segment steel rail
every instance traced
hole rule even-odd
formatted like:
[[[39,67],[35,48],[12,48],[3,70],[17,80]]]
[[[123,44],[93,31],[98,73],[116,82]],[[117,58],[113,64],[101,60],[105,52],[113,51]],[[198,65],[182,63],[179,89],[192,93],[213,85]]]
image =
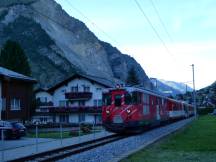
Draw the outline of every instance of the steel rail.
[[[11,162],[26,162],[30,161],[45,162],[56,161],[67,157],[72,155],[87,151],[94,148],[110,143],[127,137],[129,136],[117,135],[119,134],[113,134],[115,135],[111,135],[104,137],[103,137],[93,140],[76,144],[59,148],[48,151],[43,152],[19,158],[12,160],[8,161]]]

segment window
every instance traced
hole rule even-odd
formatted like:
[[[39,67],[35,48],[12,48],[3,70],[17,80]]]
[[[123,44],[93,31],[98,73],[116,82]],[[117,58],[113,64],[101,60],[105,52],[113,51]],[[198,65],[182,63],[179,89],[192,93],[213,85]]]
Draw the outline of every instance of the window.
[[[72,86],[71,88],[71,92],[78,92],[78,85],[76,86]]]
[[[100,100],[95,99],[94,102],[94,106],[102,106],[102,100],[98,99]]]
[[[2,110],[6,110],[6,99],[4,97],[2,100]]]
[[[144,105],[143,108],[143,115],[148,115],[150,113],[149,106],[150,105]]]
[[[111,95],[109,94],[103,94],[103,105],[104,105],[106,106],[111,105]]]
[[[143,94],[143,99],[144,103],[149,104],[149,95],[147,94]]]
[[[79,122],[84,122],[85,120],[85,114],[79,114]]]
[[[101,88],[96,88],[97,91],[101,91],[103,89]]]
[[[84,86],[84,92],[90,92],[90,86]]]
[[[45,117],[40,117],[40,122],[47,122],[47,118]]]
[[[63,93],[65,93],[67,91],[64,89],[60,91]]]
[[[47,102],[47,97],[41,97],[39,98],[40,102],[44,102],[42,103]]]
[[[94,100],[94,106],[97,106],[97,100]]]
[[[121,106],[121,95],[115,95],[115,106]]]
[[[130,105],[132,102],[132,98],[130,94],[128,93],[126,93],[125,96],[125,103],[126,105]]]
[[[11,110],[20,110],[21,109],[20,106],[20,100],[18,99],[12,99],[10,103],[10,106]]]
[[[67,101],[65,100],[60,100],[59,102],[59,106],[62,107],[66,107],[67,105]]]
[[[60,115],[59,118],[60,123],[69,123],[69,115],[63,114],[64,115]]]
[[[140,104],[141,102],[141,95],[142,97],[141,93],[137,92],[133,92],[132,95],[132,100],[133,104]]]
[[[159,98],[157,98],[157,105],[161,105],[161,99]]]
[[[79,100],[78,103],[79,106],[85,106],[85,101]]]
[[[102,100],[100,98],[98,101],[98,106],[102,106]]]
[[[164,99],[162,99],[162,105],[166,104],[165,103]]]

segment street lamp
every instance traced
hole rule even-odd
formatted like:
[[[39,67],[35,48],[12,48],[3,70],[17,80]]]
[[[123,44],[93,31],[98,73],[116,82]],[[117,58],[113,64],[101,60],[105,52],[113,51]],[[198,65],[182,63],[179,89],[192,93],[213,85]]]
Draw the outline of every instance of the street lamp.
[[[196,103],[196,97],[195,84],[194,70],[194,64],[190,65],[192,66],[193,80],[193,100],[194,110],[195,116],[197,116],[197,112]]]

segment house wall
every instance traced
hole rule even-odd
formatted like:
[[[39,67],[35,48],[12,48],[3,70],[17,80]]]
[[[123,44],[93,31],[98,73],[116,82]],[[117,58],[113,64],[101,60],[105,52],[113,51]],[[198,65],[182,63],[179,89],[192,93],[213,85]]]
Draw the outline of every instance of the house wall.
[[[90,92],[92,92],[92,98],[90,100],[86,100],[85,102],[85,106],[94,106],[94,101],[95,99],[100,100],[102,100],[102,89],[106,88],[105,87],[96,83],[94,83],[86,79],[82,78],[78,79],[75,79],[69,82],[68,84],[61,87],[55,90],[53,94],[53,100],[54,106],[59,106],[59,101],[63,100],[67,100],[65,98],[65,93],[67,92],[71,92],[71,87],[74,87],[78,85],[78,91],[80,92],[84,92],[84,90],[83,86],[89,86],[90,88]],[[78,106],[78,101],[74,101],[70,106]]]
[[[54,107],[59,107],[60,105],[60,101],[67,101],[67,99],[65,97],[65,93],[71,92],[71,87],[77,87],[78,85],[78,92],[84,92],[84,86],[86,86],[90,87],[90,92],[92,93],[92,97],[88,100],[85,100],[85,106],[100,106],[98,105],[94,105],[94,100],[101,100],[101,104],[102,102],[102,91],[105,87],[103,85],[96,83],[84,78],[80,77],[81,78],[76,78],[72,80],[66,84],[58,88],[51,94],[47,92],[41,91],[36,93],[36,98],[45,97],[47,97],[47,102],[52,101]],[[69,116],[68,117],[68,122],[71,123],[79,123],[80,117],[80,116],[79,112],[75,113],[74,112],[72,113],[62,113],[50,114],[50,116],[47,116],[47,120],[52,119],[49,117],[53,117],[54,118],[53,122],[55,122],[59,123],[60,121],[60,116],[65,115]],[[86,113],[81,114],[85,116],[85,122],[94,123],[95,121],[95,119],[94,114]],[[79,105],[78,101],[75,100],[71,103],[70,101],[67,106],[74,107],[79,107]],[[97,117],[96,121],[100,120]],[[36,118],[39,119],[39,116]],[[34,118],[32,119],[37,119],[35,118]]]
[[[69,117],[69,123],[79,123],[79,113],[74,113],[76,114],[67,114]],[[83,113],[85,114],[81,114],[85,116],[85,118],[84,122],[93,123],[94,123],[95,119],[94,114],[93,114]],[[59,123],[60,121],[60,115],[56,115],[56,122]],[[64,115],[66,115],[65,113]]]
[[[43,91],[39,91],[41,92],[37,92],[35,97],[37,98],[35,99],[41,98],[45,98],[46,97],[47,98],[47,102],[53,102],[53,98],[52,95],[47,92]]]
[[[5,98],[6,100],[6,108],[2,113],[2,119],[4,120],[23,121],[29,120],[31,115],[31,108],[33,96],[32,89],[32,83],[27,82],[19,80],[15,80],[8,78],[6,78],[6,79],[2,81],[2,98]],[[20,101],[20,110],[11,110],[11,100],[13,99],[19,99]]]

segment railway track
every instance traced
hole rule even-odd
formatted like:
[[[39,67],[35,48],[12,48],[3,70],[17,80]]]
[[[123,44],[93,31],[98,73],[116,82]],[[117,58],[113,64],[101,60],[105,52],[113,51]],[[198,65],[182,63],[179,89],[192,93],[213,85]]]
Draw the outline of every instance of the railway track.
[[[16,159],[9,161],[10,162],[33,162],[37,161],[38,162],[45,162],[56,161],[72,155],[87,151],[88,150],[104,145],[127,137],[129,136],[126,136],[114,134],[115,135],[112,135],[100,138],[94,140],[68,146],[56,149],[49,151],[44,152],[35,154],[28,156]]]

